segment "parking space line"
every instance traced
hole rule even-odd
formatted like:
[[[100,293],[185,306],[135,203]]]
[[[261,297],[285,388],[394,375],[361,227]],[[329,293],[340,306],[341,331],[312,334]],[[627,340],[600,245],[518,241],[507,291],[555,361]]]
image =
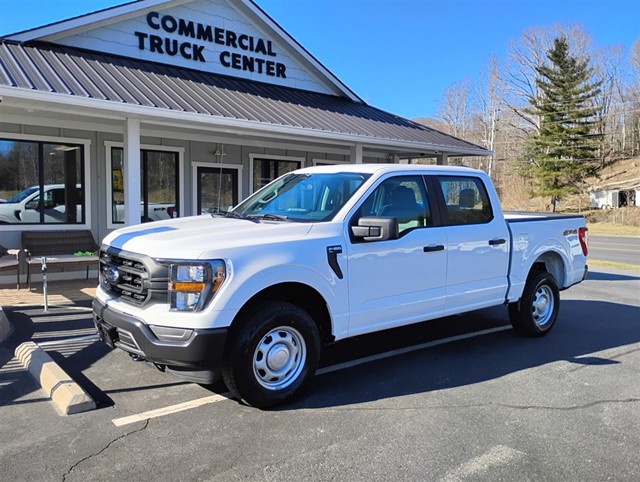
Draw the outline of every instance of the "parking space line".
[[[209,404],[231,399],[232,395],[229,393],[223,393],[194,400],[137,414],[112,420],[115,426],[122,426],[133,423],[163,416],[198,407]]]

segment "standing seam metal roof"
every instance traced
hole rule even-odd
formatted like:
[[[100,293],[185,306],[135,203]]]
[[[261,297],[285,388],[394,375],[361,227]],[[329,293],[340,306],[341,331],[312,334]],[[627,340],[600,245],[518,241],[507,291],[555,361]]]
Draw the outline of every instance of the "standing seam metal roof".
[[[157,108],[166,110],[253,121],[264,124],[285,126],[358,136],[373,139],[423,144],[446,151],[477,151],[478,156],[490,154],[484,148],[370,106],[342,97],[317,93],[258,82],[174,67],[167,65],[40,42],[22,44],[0,39],[0,85],[17,88]]]

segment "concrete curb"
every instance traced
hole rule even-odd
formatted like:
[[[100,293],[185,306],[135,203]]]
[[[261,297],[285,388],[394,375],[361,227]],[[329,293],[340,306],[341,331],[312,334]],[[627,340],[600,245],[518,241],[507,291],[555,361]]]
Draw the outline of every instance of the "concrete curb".
[[[0,344],[10,337],[13,331],[13,327],[6,316],[1,306],[0,309]]]
[[[95,401],[63,370],[57,365],[45,351],[33,342],[29,341],[23,343],[16,348],[15,355],[51,400],[58,411],[62,415],[68,415],[96,409]]]

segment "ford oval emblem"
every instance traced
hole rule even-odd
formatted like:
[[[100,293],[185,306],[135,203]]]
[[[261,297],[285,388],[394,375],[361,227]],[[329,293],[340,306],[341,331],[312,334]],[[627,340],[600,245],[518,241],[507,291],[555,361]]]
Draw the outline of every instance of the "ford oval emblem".
[[[118,269],[115,267],[108,267],[105,271],[105,277],[107,281],[111,284],[117,284],[120,278],[120,274]]]

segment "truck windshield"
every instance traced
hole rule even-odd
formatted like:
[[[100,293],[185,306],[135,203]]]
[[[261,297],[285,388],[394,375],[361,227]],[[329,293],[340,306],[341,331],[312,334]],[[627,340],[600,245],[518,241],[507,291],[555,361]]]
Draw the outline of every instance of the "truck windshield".
[[[280,220],[304,222],[311,222],[330,221],[345,204],[369,176],[368,174],[352,173],[315,173],[309,174],[291,173],[278,178],[248,198],[235,208],[233,212],[246,217],[253,217],[271,220]]]
[[[32,194],[38,191],[39,187],[38,186],[34,186],[27,189],[15,195],[6,201],[6,203],[19,203]]]

